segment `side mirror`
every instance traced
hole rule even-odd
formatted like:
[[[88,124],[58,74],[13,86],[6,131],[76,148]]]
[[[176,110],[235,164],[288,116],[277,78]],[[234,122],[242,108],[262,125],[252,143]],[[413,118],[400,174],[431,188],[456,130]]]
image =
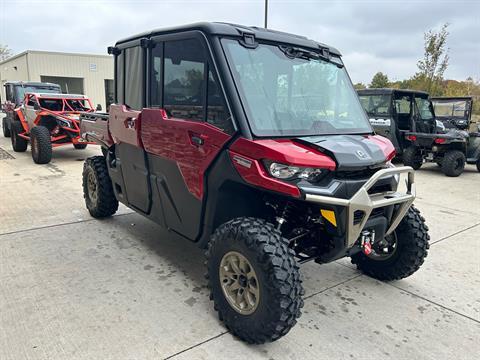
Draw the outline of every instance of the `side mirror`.
[[[102,107],[101,104],[97,104],[96,109],[96,111],[102,111]]]
[[[34,103],[33,108],[35,110],[40,110],[41,109],[38,103]]]

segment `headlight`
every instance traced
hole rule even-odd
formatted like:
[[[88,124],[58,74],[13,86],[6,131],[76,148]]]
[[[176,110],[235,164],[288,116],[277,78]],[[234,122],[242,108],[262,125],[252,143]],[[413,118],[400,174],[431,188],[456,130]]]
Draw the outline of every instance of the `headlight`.
[[[280,163],[272,162],[266,167],[271,175],[276,178],[285,180],[302,179],[310,180],[310,181],[318,179],[320,175],[324,174],[324,169],[305,167],[292,166]]]
[[[60,126],[65,127],[71,128],[72,126],[70,122],[66,120],[60,119],[57,118],[57,122]]]

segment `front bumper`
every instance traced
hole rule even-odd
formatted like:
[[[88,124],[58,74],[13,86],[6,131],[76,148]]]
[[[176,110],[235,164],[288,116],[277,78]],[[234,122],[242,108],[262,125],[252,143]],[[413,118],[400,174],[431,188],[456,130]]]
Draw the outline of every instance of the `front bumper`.
[[[400,205],[395,208],[387,228],[385,235],[391,234],[396,228],[408,210],[415,198],[414,170],[410,167],[405,166],[383,169],[378,171],[349,199],[344,199],[308,193],[305,194],[305,200],[311,202],[319,204],[345,207],[347,215],[346,224],[346,247],[351,248],[358,239],[367,222],[371,213],[375,209],[395,205]],[[406,192],[392,191],[380,193],[369,194],[369,190],[382,178],[392,175],[399,175],[403,173],[407,173],[406,186]],[[355,215],[360,210],[363,214],[360,221],[355,222]]]

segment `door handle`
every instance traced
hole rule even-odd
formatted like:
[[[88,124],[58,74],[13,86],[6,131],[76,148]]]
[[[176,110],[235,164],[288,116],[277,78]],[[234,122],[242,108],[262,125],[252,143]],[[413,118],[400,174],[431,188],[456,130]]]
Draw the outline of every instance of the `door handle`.
[[[133,129],[135,126],[135,122],[136,118],[134,117],[129,117],[124,120],[124,124],[125,128]]]
[[[200,146],[204,144],[204,139],[201,137],[196,135],[192,135],[190,138],[193,145]]]

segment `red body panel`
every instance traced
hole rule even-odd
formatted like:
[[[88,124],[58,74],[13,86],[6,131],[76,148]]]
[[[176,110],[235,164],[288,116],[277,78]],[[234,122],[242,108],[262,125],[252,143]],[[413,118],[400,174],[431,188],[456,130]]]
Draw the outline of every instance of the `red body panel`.
[[[256,140],[252,141],[244,138],[240,138],[234,142],[230,148],[232,151],[256,160],[266,159],[280,162],[286,164],[291,164],[308,167],[316,167],[331,170],[335,169],[336,165],[333,159],[321,152],[288,139]]]
[[[170,160],[175,162],[179,168],[189,191],[198,199],[203,198],[204,188],[203,180],[205,172],[221,149],[224,144],[230,139],[230,136],[213,126],[207,123],[172,118],[168,118],[164,110],[158,109],[144,109],[142,112],[142,122],[140,133],[144,148],[147,152]],[[198,144],[191,139],[201,139],[202,144]]]
[[[394,147],[390,140],[382,136],[378,135],[368,135],[367,138],[371,141],[378,145],[382,150],[386,157],[387,161],[388,161],[392,160],[395,156],[396,152]]]
[[[296,197],[300,197],[300,190],[295,186],[278,180],[271,177],[260,163],[256,160],[237,153],[233,151],[229,151],[230,157],[236,169],[240,175],[247,183],[261,187],[270,190],[287,194]]]
[[[140,136],[141,118],[140,111],[132,110],[128,109],[125,105],[116,105],[112,104],[110,107],[109,118],[109,131],[114,143],[119,143],[123,142],[132,145],[142,147]]]

